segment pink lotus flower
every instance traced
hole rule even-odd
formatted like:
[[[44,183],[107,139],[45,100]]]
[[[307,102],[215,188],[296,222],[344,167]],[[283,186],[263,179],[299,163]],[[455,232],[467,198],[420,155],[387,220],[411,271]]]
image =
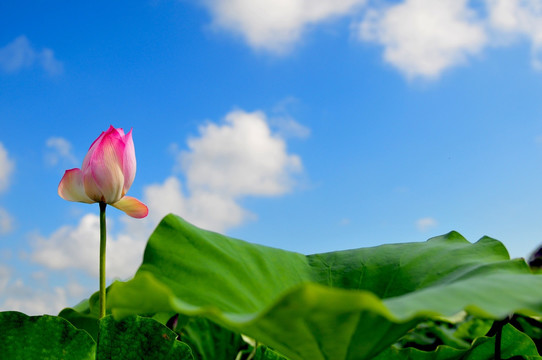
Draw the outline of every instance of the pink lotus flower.
[[[136,218],[144,218],[148,213],[148,208],[136,198],[125,196],[135,178],[136,168],[135,150],[132,138],[132,131],[125,134],[121,128],[116,129],[112,126],[104,132],[94,141],[84,159],[81,169],[75,168],[66,171],[58,187],[58,193],[64,200],[87,203],[94,203],[99,202],[109,204],[123,211],[130,216]]]

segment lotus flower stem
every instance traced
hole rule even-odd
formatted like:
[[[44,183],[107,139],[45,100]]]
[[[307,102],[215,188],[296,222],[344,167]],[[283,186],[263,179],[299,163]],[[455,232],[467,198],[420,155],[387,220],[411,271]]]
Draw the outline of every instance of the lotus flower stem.
[[[105,270],[106,248],[106,215],[105,211],[107,204],[104,202],[99,202],[100,212],[100,255],[99,276],[100,280],[99,297],[99,319],[103,318],[106,313],[106,293]]]

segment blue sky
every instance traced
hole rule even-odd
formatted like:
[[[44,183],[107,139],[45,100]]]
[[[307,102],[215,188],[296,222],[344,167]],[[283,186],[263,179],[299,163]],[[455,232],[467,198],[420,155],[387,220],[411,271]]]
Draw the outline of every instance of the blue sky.
[[[64,170],[80,166],[89,145],[110,125],[133,130],[138,170],[130,194],[149,204],[150,214],[145,220],[129,219],[114,208],[108,210],[109,239],[108,264],[109,279],[130,277],[139,265],[147,237],[163,216],[171,211],[198,225],[249,241],[308,254],[397,242],[420,241],[455,230],[473,242],[486,235],[502,240],[513,257],[528,256],[542,240],[542,0],[507,1],[423,0],[380,1],[362,0],[217,0],[197,1],[152,0],[135,2],[54,3],[42,1],[9,1],[0,3],[0,308],[4,310],[20,310],[30,314],[55,313],[97,290],[98,232],[98,206],[63,201],[56,192]]]

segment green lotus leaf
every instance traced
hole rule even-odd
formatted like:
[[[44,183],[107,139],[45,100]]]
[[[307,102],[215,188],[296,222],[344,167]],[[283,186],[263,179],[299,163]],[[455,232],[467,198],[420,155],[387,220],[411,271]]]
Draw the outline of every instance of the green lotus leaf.
[[[448,346],[440,346],[434,351],[429,352],[423,351],[413,348],[407,348],[399,349],[392,347],[377,356],[372,360],[387,360],[391,359],[398,360],[407,360],[411,359],[422,360],[453,360],[457,359],[468,360],[494,360],[495,348],[495,337],[481,337],[476,339],[470,349],[458,349]],[[537,351],[537,348],[532,339],[509,324],[503,327],[501,346],[501,359],[508,359],[514,357],[518,357],[522,359],[537,360],[542,360]]]
[[[71,359],[76,360],[95,359],[96,343],[86,331],[78,329],[64,319],[59,317],[46,315],[40,316],[29,316],[19,312],[7,311],[9,312],[0,312],[0,327],[1,331],[0,342],[0,357],[4,359],[17,360],[40,359]]]
[[[258,346],[255,353],[254,358],[254,360],[290,360],[285,357],[281,355],[269,348],[264,346]]]
[[[189,345],[192,349],[196,360],[234,360],[240,349],[244,344],[240,335],[222,327],[202,317],[191,317],[179,331],[179,340]]]
[[[40,316],[30,316],[17,312],[0,312],[0,327],[1,331],[0,342],[0,358],[13,360],[42,359],[54,360],[59,359],[81,360],[86,359],[130,360],[135,359],[161,359],[194,360],[190,346],[180,341],[176,340],[177,334],[155,320],[137,316],[131,316],[121,320],[115,320],[112,316],[108,316],[99,321],[99,332],[97,344],[87,331],[77,328],[64,318],[46,315]],[[64,309],[64,313],[80,321],[80,314],[85,313],[85,304],[80,304],[72,309]]]
[[[177,334],[155,320],[148,318],[133,316],[127,317],[119,321],[110,316],[107,316],[100,321],[100,326],[97,351],[96,360],[120,360],[143,359],[160,359],[193,360],[192,352],[189,346],[182,342],[176,340]]]
[[[96,342],[98,338],[99,321],[97,312],[91,312],[88,299],[82,301],[78,304],[71,308],[66,308],[61,311],[57,316],[64,318],[77,328],[82,329],[88,332]]]
[[[109,291],[108,304],[115,316],[159,312],[177,312],[190,316],[202,316],[237,333],[243,333],[273,348],[293,360],[315,359],[370,359],[389,347],[408,331],[427,319],[449,317],[464,310],[481,318],[498,319],[513,313],[532,315],[542,314],[542,276],[532,274],[523,259],[510,260],[504,245],[487,236],[472,244],[455,232],[418,243],[404,243],[306,256],[301,254],[249,243],[200,229],[173,215],[167,215],[151,236],[145,251],[143,263],[131,281],[114,283]]]

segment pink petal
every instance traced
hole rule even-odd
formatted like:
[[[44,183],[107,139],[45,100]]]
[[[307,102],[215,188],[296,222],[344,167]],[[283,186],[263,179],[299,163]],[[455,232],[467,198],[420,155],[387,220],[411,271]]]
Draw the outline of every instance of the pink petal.
[[[95,153],[96,149],[101,142],[106,133],[102,132],[101,134],[91,145],[85,156],[81,169],[83,173],[83,174],[88,172],[89,164],[93,154]]]
[[[124,212],[128,215],[135,218],[145,218],[148,214],[148,210],[147,206],[137,199],[129,196],[125,196],[117,202],[110,205]]]
[[[66,200],[71,201],[87,203],[93,203],[95,202],[86,195],[85,190],[83,183],[83,176],[81,170],[77,168],[66,171],[58,187],[58,192],[59,196]]]
[[[106,133],[107,132],[102,132],[98,138],[91,144],[83,162],[83,166],[82,168],[83,170],[86,161],[88,161],[88,159],[87,158],[89,153],[93,153],[94,152],[93,147],[97,146],[97,145],[105,135]]]
[[[124,194],[128,191],[132,184],[134,180],[136,172],[136,165],[135,150],[133,141],[132,136],[132,129],[123,138],[125,145],[123,157],[123,163],[124,185]]]
[[[123,137],[125,136],[124,132],[122,128],[117,128],[115,129],[120,136]],[[111,126],[110,124],[110,128],[113,128],[112,124]]]
[[[82,169],[84,185],[86,193],[90,198],[96,201],[102,201],[111,204],[118,201],[124,194],[124,177],[122,169],[122,164],[125,145],[117,131],[112,127],[101,135],[89,150],[84,160]]]

